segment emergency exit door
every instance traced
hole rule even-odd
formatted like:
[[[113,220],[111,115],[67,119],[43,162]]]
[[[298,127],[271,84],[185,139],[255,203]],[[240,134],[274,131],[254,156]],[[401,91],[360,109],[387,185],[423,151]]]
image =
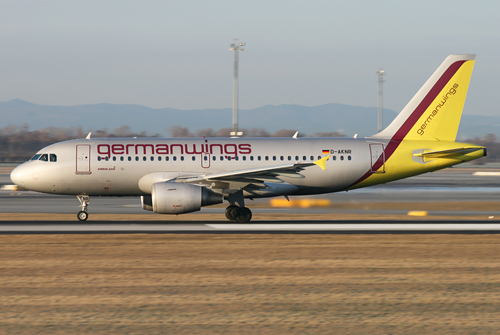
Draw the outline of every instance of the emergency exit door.
[[[76,148],[76,173],[79,174],[89,174],[91,173],[90,166],[90,145],[77,145]]]

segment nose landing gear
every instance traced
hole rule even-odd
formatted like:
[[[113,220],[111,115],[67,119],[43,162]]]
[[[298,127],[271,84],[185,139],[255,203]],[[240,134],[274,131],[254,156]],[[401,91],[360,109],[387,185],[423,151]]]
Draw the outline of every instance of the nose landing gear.
[[[78,212],[77,217],[79,221],[85,221],[87,220],[89,215],[87,211],[87,208],[90,201],[90,197],[87,195],[78,195],[77,197],[79,201],[81,204],[79,207],[82,209]]]

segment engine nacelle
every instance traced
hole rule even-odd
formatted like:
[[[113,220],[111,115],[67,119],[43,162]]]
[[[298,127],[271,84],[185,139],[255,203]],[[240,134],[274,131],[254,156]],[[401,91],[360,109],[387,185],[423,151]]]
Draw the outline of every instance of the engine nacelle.
[[[223,197],[221,194],[217,194],[207,188],[190,184],[170,182],[162,182],[153,184],[151,189],[152,191],[151,195],[152,201],[153,211],[162,214],[179,214],[192,212],[200,210],[202,206],[206,206],[221,203],[223,202]]]

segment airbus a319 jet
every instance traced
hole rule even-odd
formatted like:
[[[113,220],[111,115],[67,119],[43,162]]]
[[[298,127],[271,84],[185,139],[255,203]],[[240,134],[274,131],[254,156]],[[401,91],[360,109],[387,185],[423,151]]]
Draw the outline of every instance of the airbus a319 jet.
[[[224,215],[230,220],[246,223],[252,219],[252,213],[245,205],[245,199],[281,196],[294,196],[346,191],[388,182],[448,167],[485,156],[486,147],[455,142],[461,116],[476,55],[450,55],[438,68],[388,127],[375,135],[363,138],[226,138],[90,138],[73,140],[57,143],[43,148],[28,161],[15,168],[11,174],[12,181],[21,188],[41,192],[65,195],[76,195],[80,202],[79,220],[87,221],[90,196],[141,196],[142,208],[161,214],[179,214],[199,211],[201,207],[229,201]]]

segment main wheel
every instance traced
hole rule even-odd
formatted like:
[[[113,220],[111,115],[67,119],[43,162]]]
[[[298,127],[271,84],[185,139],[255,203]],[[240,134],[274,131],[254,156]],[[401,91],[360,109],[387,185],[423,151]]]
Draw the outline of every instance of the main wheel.
[[[237,209],[236,214],[236,220],[240,223],[246,223],[250,222],[251,218],[252,218],[252,214],[251,210],[245,207],[241,207]]]
[[[79,221],[86,221],[88,218],[88,213],[85,211],[79,211],[77,215]]]
[[[227,219],[232,221],[236,220],[236,215],[235,217],[236,212],[240,207],[235,205],[231,205],[227,207],[225,213]]]

